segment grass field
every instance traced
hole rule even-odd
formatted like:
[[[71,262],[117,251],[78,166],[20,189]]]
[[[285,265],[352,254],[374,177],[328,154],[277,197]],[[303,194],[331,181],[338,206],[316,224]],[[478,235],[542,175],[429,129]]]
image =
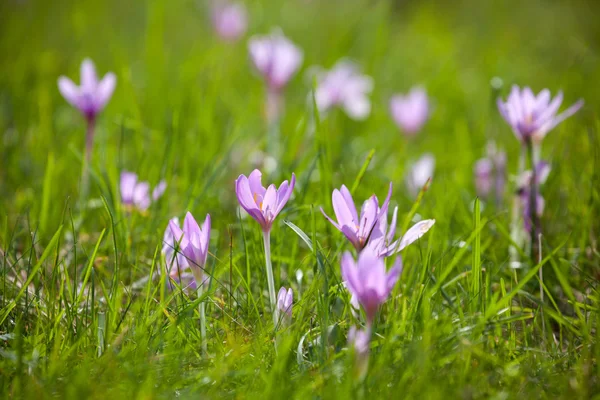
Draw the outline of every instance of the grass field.
[[[437,399],[600,398],[599,331],[600,146],[598,108],[600,101],[600,6],[591,0],[476,1],[258,0],[246,3],[249,28],[237,41],[220,40],[212,25],[208,1],[49,1],[5,0],[0,3],[0,154],[0,398],[340,398]],[[358,205],[374,193],[382,202],[392,181],[391,208],[398,207],[398,233],[422,219],[435,219],[435,226],[402,252],[403,273],[374,319],[367,376],[356,374],[360,358],[347,339],[351,327],[365,325],[365,315],[353,312],[340,270],[343,251],[358,252],[319,210],[333,216],[332,191],[345,183]],[[540,190],[546,204],[540,221],[542,247],[533,257],[511,239],[512,215],[521,145],[497,109],[496,98],[507,98],[513,84],[564,93],[563,109],[583,98],[585,107],[549,132],[541,147],[541,157],[553,166]],[[293,194],[273,224],[270,237],[274,285],[293,288],[292,318],[273,325],[261,228],[238,204],[235,181],[255,168],[263,169],[263,183],[280,183],[295,174]],[[165,272],[163,235],[171,217],[182,219],[189,210],[200,224],[209,213],[212,221],[205,274],[208,279],[201,294],[172,283]],[[269,33],[276,26],[303,51],[303,62],[282,93],[285,110],[276,123],[265,123],[265,85],[247,53],[250,36]],[[342,58],[352,59],[374,83],[369,117],[354,121],[340,107],[321,114],[316,109],[314,65],[329,69]],[[90,167],[85,167],[86,119],[60,95],[56,81],[63,75],[78,83],[80,63],[89,56],[101,76],[112,70],[117,78],[114,94],[97,118]],[[431,115],[418,135],[403,135],[390,115],[389,97],[418,85],[427,89]],[[489,139],[506,150],[508,179],[500,200],[477,199],[473,165],[484,156]],[[132,171],[153,187],[165,179],[167,191],[143,212],[122,205],[119,179],[122,171]],[[405,185],[412,163],[428,152],[435,156],[435,172],[428,188],[415,199]],[[206,352],[203,348],[200,312],[205,311]]]

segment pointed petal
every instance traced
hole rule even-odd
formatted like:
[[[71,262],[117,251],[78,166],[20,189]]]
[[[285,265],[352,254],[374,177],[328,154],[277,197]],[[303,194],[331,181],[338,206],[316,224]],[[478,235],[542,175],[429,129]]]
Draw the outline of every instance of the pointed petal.
[[[421,221],[412,226],[402,237],[399,241],[394,242],[392,245],[388,246],[388,250],[392,251],[388,255],[388,256],[399,252],[409,245],[422,237],[435,223],[435,219],[430,219]]]
[[[354,201],[350,192],[346,186],[342,185],[340,189],[340,192],[346,204],[346,205],[352,216],[352,220],[357,224],[359,220]]]
[[[248,181],[251,193],[254,195],[255,194],[261,197],[264,197],[266,190],[262,185],[261,181],[262,179],[262,173],[258,169],[254,169],[248,177]]]
[[[166,191],[167,185],[166,181],[162,180],[161,180],[155,188],[153,189],[152,194],[152,199],[155,201],[159,199],[164,193]]]
[[[357,211],[352,212],[345,200],[344,197],[339,190],[335,189],[332,194],[332,203],[335,215],[337,219],[340,226],[347,226],[357,230],[358,221],[353,219],[353,215]]]
[[[98,83],[95,66],[93,62],[88,58],[87,58],[82,61],[80,72],[81,86],[82,91],[90,93],[94,92]]]
[[[116,86],[116,78],[115,74],[111,72],[106,74],[98,85],[96,89],[95,96],[95,103],[96,113],[102,110],[110,99],[113,93]]]
[[[68,103],[77,108],[79,108],[79,103],[80,91],[78,87],[67,77],[61,76],[58,80],[58,85],[59,91]]]
[[[322,207],[320,207],[321,212],[326,219],[337,229],[341,231],[341,229],[339,225],[331,218],[325,213]]]

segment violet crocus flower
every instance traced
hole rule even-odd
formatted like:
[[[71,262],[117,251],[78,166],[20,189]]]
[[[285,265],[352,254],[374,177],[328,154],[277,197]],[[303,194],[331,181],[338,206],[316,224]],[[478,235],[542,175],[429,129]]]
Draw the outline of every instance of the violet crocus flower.
[[[197,285],[202,284],[205,280],[203,270],[206,264],[208,255],[208,247],[210,239],[211,218],[208,213],[201,228],[191,213],[187,212],[184,220],[183,229],[173,220],[169,221],[169,226],[180,251],[180,253],[184,255],[188,262],[196,280]]]
[[[257,168],[247,177],[241,174],[236,181],[236,193],[240,206],[261,225],[263,233],[264,250],[270,303],[273,317],[274,325],[277,326],[279,318],[275,290],[270,248],[270,233],[272,226],[274,220],[290,198],[295,185],[295,175],[293,172],[290,185],[286,179],[277,190],[274,184],[265,189],[261,182],[262,174]]]
[[[215,1],[212,10],[212,20],[213,26],[217,34],[223,39],[227,41],[234,41],[243,36],[247,28],[247,11],[243,4],[239,3],[231,3],[226,0],[221,1]]]
[[[435,157],[430,153],[425,154],[411,165],[406,178],[406,182],[407,190],[413,198],[416,198],[422,189],[433,176],[435,165]]]
[[[157,200],[164,194],[167,185],[164,180],[160,182],[150,194],[150,184],[147,182],[138,181],[138,175],[132,172],[122,171],[120,178],[120,191],[122,203],[126,208],[135,208],[141,211],[146,211],[152,202]]]
[[[193,290],[197,288],[194,276],[191,272],[190,264],[185,256],[181,251],[177,251],[179,244],[173,234],[170,224],[174,224],[179,227],[179,219],[176,217],[170,220],[165,230],[163,237],[163,244],[161,252],[163,254],[165,262],[165,267],[169,280],[169,287],[172,287],[170,280],[177,282],[185,289],[189,288]]]
[[[535,196],[536,204],[535,212],[538,218],[542,216],[545,206],[545,201],[539,190],[539,186],[547,181],[547,179],[551,170],[550,164],[544,161],[540,161],[536,166],[535,184],[532,184],[533,174],[531,170],[527,170],[518,177],[517,188],[517,192],[521,205],[523,213],[524,228],[527,232],[531,232],[532,228],[531,201],[532,187],[536,190]]]
[[[425,89],[421,87],[413,87],[407,95],[394,95],[390,100],[390,110],[393,120],[404,133],[409,136],[413,136],[419,132],[429,118],[429,101]]]
[[[194,276],[198,290],[198,298],[202,297],[203,288],[208,280],[203,271],[207,261],[209,242],[210,242],[211,216],[207,214],[201,228],[191,213],[187,212],[184,220],[183,229],[173,220],[169,221],[169,226],[172,232],[173,237],[177,244],[176,250],[185,256]],[[207,353],[206,331],[205,302],[199,302],[199,309],[201,334],[203,353]]]
[[[277,300],[277,307],[280,313],[285,316],[286,322],[287,323],[291,322],[292,315],[293,293],[292,288],[286,289],[285,287],[281,287],[278,293]]]
[[[303,58],[303,52],[287,38],[283,34],[280,30],[275,29],[269,35],[259,36],[253,36],[249,41],[249,52],[254,65],[263,77],[270,91],[278,92],[282,90],[301,65]]]
[[[334,189],[332,196],[332,203],[337,222],[327,215],[321,206],[321,211],[325,218],[337,229],[342,232],[358,251],[362,250],[366,245],[377,222],[380,216],[386,214],[391,196],[392,192],[392,184],[390,183],[388,194],[382,206],[379,207],[377,196],[373,195],[364,202],[361,209],[360,218],[357,212],[352,196],[346,186],[342,185],[340,189]]]
[[[273,222],[288,201],[293,191],[295,184],[295,176],[292,172],[291,183],[286,180],[277,189],[273,183],[267,188],[263,187],[261,182],[262,174],[257,168],[247,177],[241,174],[236,181],[235,189],[238,201],[241,207],[261,225],[263,232],[270,232]]]
[[[95,66],[90,59],[85,59],[81,65],[81,85],[78,87],[75,83],[65,76],[61,76],[58,80],[58,87],[61,94],[69,103],[80,111],[88,121],[94,121],[97,115],[105,106],[111,97],[116,85],[116,77],[114,73],[109,72],[99,81],[97,77]]]
[[[358,255],[358,262],[356,262],[350,252],[345,252],[342,257],[341,264],[342,277],[348,289],[365,311],[368,326],[371,326],[373,322],[379,306],[385,302],[399,278],[402,271],[402,262],[400,257],[397,258],[393,267],[387,272],[383,258],[378,257],[376,253],[367,247]]]
[[[388,228],[387,219],[387,213],[380,216],[376,225],[373,230],[367,246],[379,257],[389,257],[400,252],[409,245],[422,237],[435,223],[434,219],[423,220],[418,222],[409,229],[398,239],[394,241],[396,226],[398,207],[395,207],[393,214],[391,223]]]
[[[558,110],[563,100],[563,94],[559,91],[557,95],[551,100],[550,90],[544,89],[536,97],[528,86],[521,90],[517,85],[513,85],[511,92],[504,103],[500,97],[497,101],[498,108],[502,116],[511,127],[516,137],[524,143],[531,141],[540,143],[547,133],[563,121],[577,112],[584,104],[583,100],[579,100],[561,114],[557,115]]]
[[[315,101],[320,113],[324,113],[328,110],[336,106],[341,107],[350,118],[357,120],[364,120],[369,116],[371,109],[371,104],[368,96],[373,89],[373,80],[371,77],[361,74],[356,64],[348,60],[342,60],[337,62],[330,71],[317,73],[318,84],[315,93]]]

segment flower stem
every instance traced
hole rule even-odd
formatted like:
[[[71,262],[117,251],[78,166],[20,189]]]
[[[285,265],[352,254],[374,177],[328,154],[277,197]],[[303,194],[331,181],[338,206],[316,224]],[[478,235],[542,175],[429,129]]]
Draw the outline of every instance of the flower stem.
[[[200,324],[201,334],[202,346],[202,350],[205,356],[209,353],[207,352],[206,329],[206,323],[205,306],[205,302],[203,301],[199,303]],[[201,283],[197,293],[199,299],[203,295],[203,286]]]
[[[523,247],[523,228],[521,223],[520,225],[521,208],[522,206],[518,195],[513,195],[513,199],[511,215],[511,234],[510,234],[512,241],[520,247]],[[509,251],[511,268],[518,268],[520,265],[519,251],[514,246],[510,246]],[[525,170],[526,149],[524,145],[521,146],[518,164],[517,176],[521,176]]]
[[[198,307],[200,318],[201,342],[203,354],[206,356],[208,354],[207,350],[206,331],[206,323],[205,304],[205,300],[199,303]],[[197,287],[197,298],[200,299],[203,294],[204,285],[204,281],[202,272],[199,267],[195,268],[192,268]]]
[[[81,187],[81,202],[84,209],[85,207],[89,191],[89,173],[91,162],[93,147],[93,141],[95,129],[95,118],[88,118],[87,123],[85,149],[83,164]]]
[[[536,255],[539,250],[537,240],[539,220],[537,212],[537,198],[538,194],[537,175],[536,167],[538,163],[537,156],[538,151],[535,150],[531,140],[527,141],[527,147],[531,170],[532,173],[529,194],[529,216],[531,223],[530,237],[531,253],[531,259],[534,264],[537,259]]]
[[[265,255],[267,277],[270,303],[273,316],[274,325],[277,326],[279,318],[278,311],[276,304],[276,300],[275,289],[272,266],[271,260],[270,241],[270,232],[266,230],[263,234]]]

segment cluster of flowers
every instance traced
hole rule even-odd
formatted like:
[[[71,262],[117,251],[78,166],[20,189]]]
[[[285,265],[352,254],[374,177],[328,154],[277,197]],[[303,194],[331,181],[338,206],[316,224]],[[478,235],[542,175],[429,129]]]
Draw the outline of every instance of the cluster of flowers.
[[[348,239],[357,252],[357,258],[347,251],[341,257],[341,272],[354,309],[362,308],[365,315],[365,328],[352,327],[348,336],[362,368],[368,363],[369,345],[377,311],[390,295],[402,272],[402,259],[398,255],[391,269],[387,270],[385,259],[393,256],[424,235],[434,224],[434,220],[421,220],[398,239],[394,240],[398,208],[394,209],[391,222],[388,227],[388,209],[392,193],[392,183],[381,207],[375,194],[363,202],[359,216],[350,191],[344,186],[333,191],[332,202],[335,220],[321,210],[326,219]],[[535,96],[530,88],[521,89],[514,86],[506,102],[498,98],[498,109],[521,142],[524,154],[527,149],[531,156],[530,171],[520,167],[517,193],[526,229],[535,229],[534,218],[541,215],[544,203],[538,186],[546,180],[550,170],[549,164],[539,159],[541,141],[550,130],[583,107],[581,100],[557,116],[562,100],[562,92],[552,99],[547,88]],[[254,170],[249,176],[241,175],[234,184],[239,205],[262,227],[270,302],[275,324],[292,322],[293,289],[282,287],[276,297],[270,255],[270,233],[275,219],[291,197],[295,184],[295,174],[278,187],[271,185],[266,188],[262,185],[260,170]],[[170,284],[174,282],[185,288],[201,290],[208,280],[204,271],[209,251],[211,216],[207,214],[202,225],[188,212],[181,226],[177,218],[171,219],[164,234],[162,251]],[[286,85],[299,69],[303,59],[303,52],[277,29],[268,35],[251,37],[248,48],[254,66],[264,79],[267,89],[267,120],[274,121],[280,116],[282,94]],[[313,67],[316,80],[315,102],[320,112],[326,114],[332,107],[340,107],[351,119],[362,120],[369,116],[371,108],[369,95],[373,88],[373,79],[361,73],[355,63],[342,59],[329,71]],[[111,72],[99,80],[93,63],[87,58],[81,65],[81,85],[77,86],[66,77],[59,77],[58,87],[65,99],[82,113],[88,122],[88,157],[96,117],[108,102],[116,86],[116,76]],[[414,135],[422,129],[430,114],[428,96],[423,88],[415,87],[406,96],[394,95],[389,105],[393,121],[408,135]],[[479,196],[489,197],[494,191],[499,202],[504,190],[506,170],[506,154],[494,146],[488,146],[488,156],[475,164],[475,184]],[[166,191],[166,181],[161,181],[152,191],[148,182],[139,182],[136,173],[122,172],[120,183],[121,200],[126,209],[146,210]],[[241,5],[222,1],[214,4],[212,18],[215,30],[224,40],[235,40],[245,33],[247,26],[247,13]],[[425,154],[411,168],[406,178],[407,190],[415,198],[433,176],[435,160],[432,154]]]

